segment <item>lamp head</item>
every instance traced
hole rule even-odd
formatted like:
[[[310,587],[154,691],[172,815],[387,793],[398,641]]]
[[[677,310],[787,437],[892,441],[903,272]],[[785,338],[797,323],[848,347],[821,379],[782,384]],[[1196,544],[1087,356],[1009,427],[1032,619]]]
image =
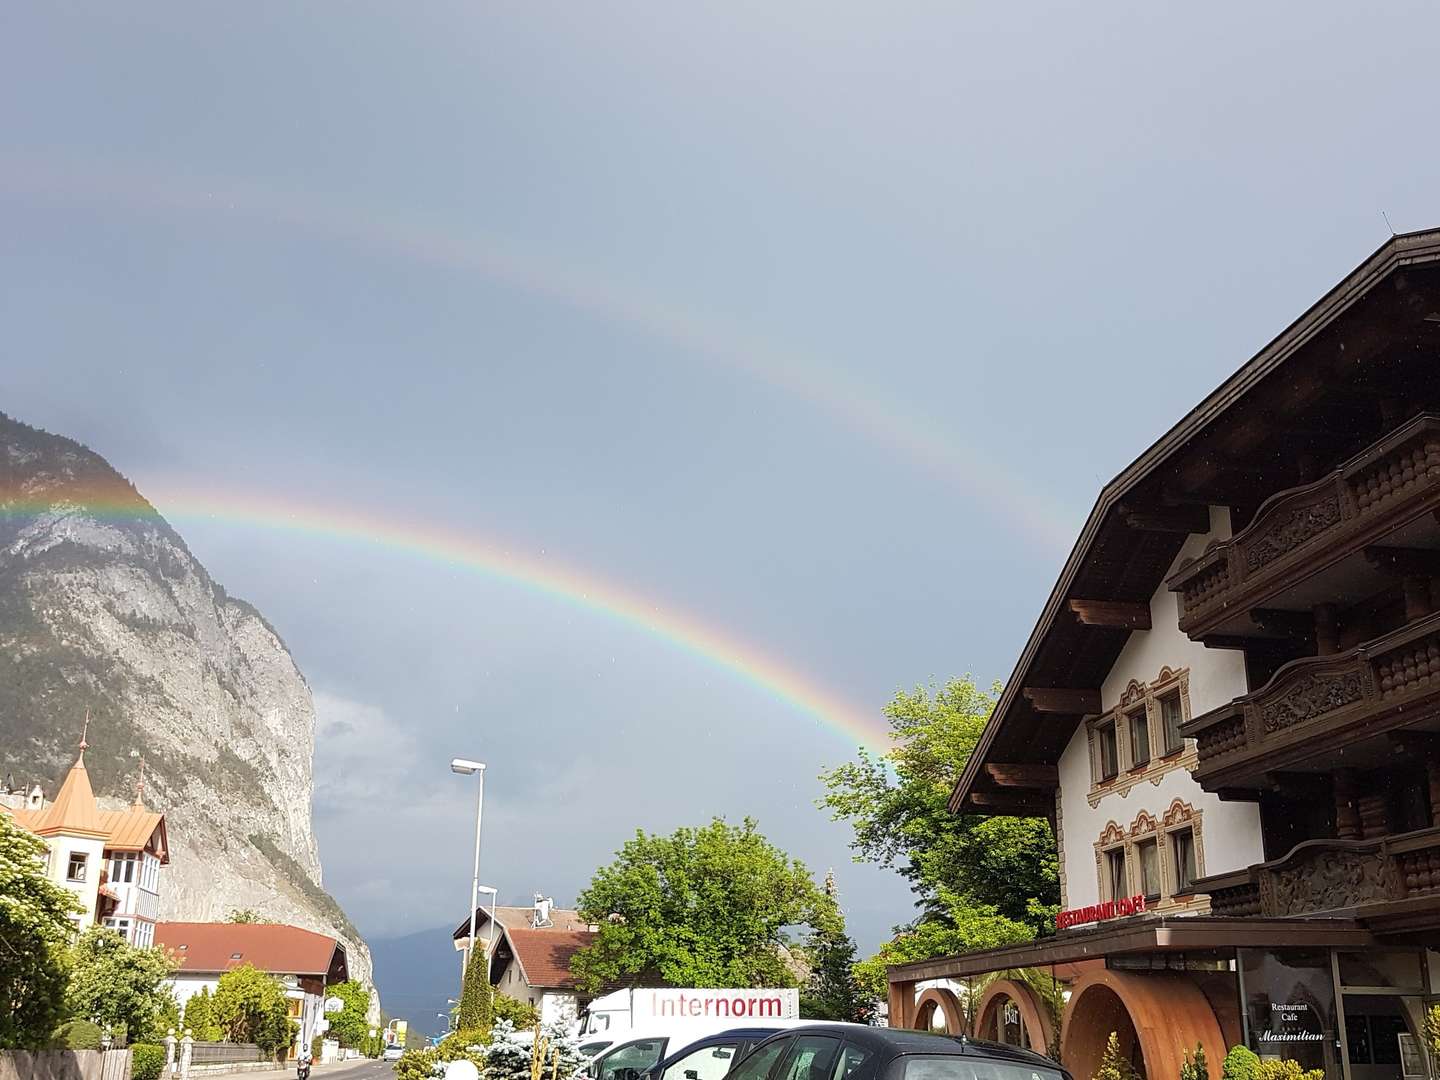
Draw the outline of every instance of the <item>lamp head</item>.
[[[486,768],[484,763],[462,758],[457,758],[452,760],[450,767],[453,773],[464,775],[469,775],[481,772]]]

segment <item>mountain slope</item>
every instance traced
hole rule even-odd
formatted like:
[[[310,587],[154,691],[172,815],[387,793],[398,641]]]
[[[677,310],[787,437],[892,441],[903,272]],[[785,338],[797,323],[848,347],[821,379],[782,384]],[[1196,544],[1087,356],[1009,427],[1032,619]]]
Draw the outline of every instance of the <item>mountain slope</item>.
[[[87,764],[98,795],[117,806],[133,800],[139,769],[131,751],[145,755],[145,802],[167,813],[172,861],[162,880],[162,919],[218,920],[233,908],[252,908],[272,920],[340,934],[347,944],[353,975],[371,980],[370,952],[338,905],[325,893],[311,819],[315,717],[310,689],[277,632],[249,605],[226,594],[154,508],[103,458],[71,440],[35,429],[0,414],[0,767],[18,782],[39,781],[51,795],[73,759],[84,717],[91,716]]]

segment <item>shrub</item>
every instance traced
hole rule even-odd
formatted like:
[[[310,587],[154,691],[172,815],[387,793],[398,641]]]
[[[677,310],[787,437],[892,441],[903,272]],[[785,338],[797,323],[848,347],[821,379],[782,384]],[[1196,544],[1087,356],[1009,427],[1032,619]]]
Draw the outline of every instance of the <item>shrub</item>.
[[[1104,1053],[1093,1080],[1135,1080],[1135,1075],[1129,1061],[1121,1054],[1117,1033],[1113,1032],[1109,1035]]]
[[[166,1048],[162,1045],[141,1043],[131,1046],[131,1080],[159,1080],[166,1062]]]
[[[440,1073],[440,1060],[435,1049],[426,1047],[415,1049],[407,1049],[395,1063],[394,1070],[396,1080],[431,1080]]]
[[[1197,1043],[1193,1057],[1190,1052],[1186,1050],[1180,1070],[1180,1080],[1209,1080],[1208,1067],[1203,1045]]]
[[[93,1050],[101,1048],[102,1029],[91,1021],[81,1019],[68,1022],[57,1029],[54,1044],[56,1049]]]
[[[1260,1058],[1246,1046],[1237,1045],[1228,1052],[1223,1065],[1222,1080],[1257,1080],[1257,1071],[1260,1065]]]
[[[534,1027],[538,1023],[539,1013],[533,1005],[497,991],[493,991],[492,1008],[493,1020],[509,1020],[516,1029],[526,1029]]]
[[[1256,1070],[1256,1080],[1324,1080],[1323,1069],[1303,1070],[1299,1063],[1291,1058],[1281,1060],[1260,1060]]]

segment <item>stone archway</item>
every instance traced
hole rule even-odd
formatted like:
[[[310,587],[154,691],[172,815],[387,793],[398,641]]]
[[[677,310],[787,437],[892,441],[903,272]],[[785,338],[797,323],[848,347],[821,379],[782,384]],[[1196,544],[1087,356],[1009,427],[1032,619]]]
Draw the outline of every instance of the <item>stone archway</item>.
[[[1032,988],[1016,980],[1002,979],[990,983],[977,1004],[978,1022],[975,1033],[977,1038],[992,1039],[1001,1034],[999,1022],[1005,1003],[1013,1003],[1019,1011],[1022,1031],[1029,1048],[1043,1054],[1048,1053],[1055,1040],[1055,1030],[1050,1011]]]
[[[951,990],[941,987],[932,987],[923,991],[917,1000],[914,1027],[919,1030],[926,1031],[933,1030],[935,1017],[938,1012],[943,1019],[945,1032],[949,1034],[962,1034],[965,1030],[964,1011],[956,994]]]
[[[1132,973],[1100,969],[1084,974],[1074,983],[1062,1023],[1061,1054],[1063,1065],[1079,1078],[1095,1075],[1111,1032],[1118,1034],[1122,1053],[1136,1063],[1142,1062],[1147,1080],[1171,1080],[1178,1075],[1185,1051],[1203,1045],[1212,1077],[1218,1077],[1227,1049],[1220,1024],[1204,993],[1187,975],[1172,973]]]

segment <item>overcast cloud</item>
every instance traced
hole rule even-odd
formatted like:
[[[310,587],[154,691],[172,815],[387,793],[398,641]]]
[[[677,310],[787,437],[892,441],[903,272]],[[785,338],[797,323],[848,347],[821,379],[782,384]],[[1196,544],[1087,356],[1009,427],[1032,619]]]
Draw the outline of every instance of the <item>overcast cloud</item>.
[[[319,693],[316,821],[328,884],[368,935],[396,935],[459,920],[468,895],[474,786],[446,769],[455,754],[488,760],[484,877],[511,900],[541,889],[567,902],[635,828],[662,829],[747,814],[818,873],[833,865],[863,947],[912,913],[894,875],[848,864],[847,832],[814,809],[817,771],[854,753],[854,740],[685,649],[583,607],[415,552],[263,520],[187,514],[186,490],[243,505],[335,506],[407,529],[431,526],[567,565],[736,638],[875,720],[894,689],[972,671],[983,682],[1006,676],[1098,487],[1388,235],[1440,223],[1434,48],[1440,13],[1431,3],[1162,4],[526,3],[10,5],[0,35],[0,409],[94,446],[157,501],[217,578],[275,623]]]

